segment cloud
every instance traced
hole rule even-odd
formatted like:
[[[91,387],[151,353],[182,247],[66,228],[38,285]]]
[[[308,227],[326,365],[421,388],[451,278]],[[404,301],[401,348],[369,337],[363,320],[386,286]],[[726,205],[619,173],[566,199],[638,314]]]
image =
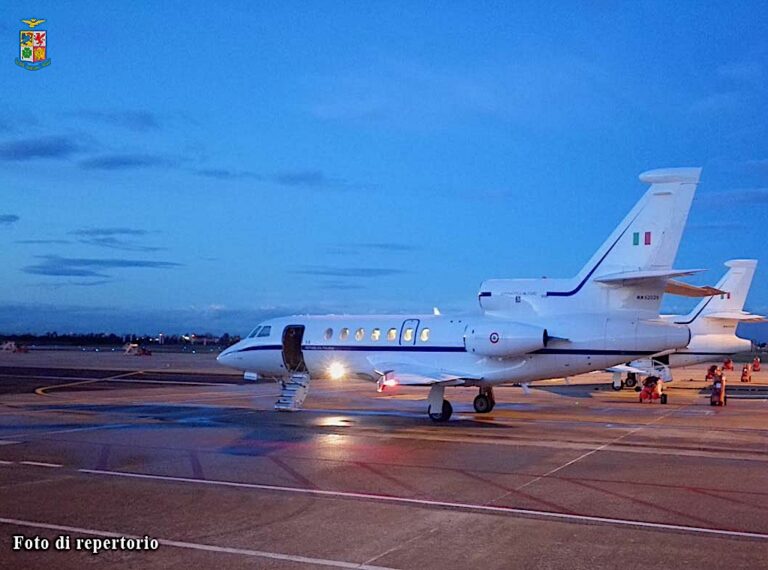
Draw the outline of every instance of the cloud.
[[[326,281],[319,284],[318,287],[319,289],[330,290],[357,290],[366,289],[365,285],[351,283],[340,281]]]
[[[177,161],[165,157],[143,154],[110,154],[87,159],[79,163],[81,168],[89,170],[123,170],[158,167],[173,167],[177,165]]]
[[[221,168],[194,169],[192,173],[198,176],[221,180],[249,179],[273,183],[281,186],[299,188],[316,188],[357,189],[375,188],[375,185],[361,184],[352,183],[343,178],[333,177],[318,169],[303,169],[282,171],[271,174],[263,174],[251,171]]]
[[[20,244],[51,244],[49,245],[56,244],[68,244],[73,243],[69,240],[55,239],[29,239],[27,240],[16,240],[15,243]]]
[[[112,269],[136,268],[167,269],[182,266],[178,263],[163,261],[120,259],[67,258],[54,255],[35,256],[42,260],[40,263],[22,268],[25,273],[40,275],[63,277],[82,277],[109,278],[110,276],[102,271]]]
[[[754,172],[763,173],[768,173],[768,159],[755,159],[751,160],[747,160],[742,163],[746,168]]]
[[[128,251],[140,251],[145,252],[158,251],[166,248],[141,244],[135,241],[127,240],[116,236],[143,236],[149,233],[147,230],[124,227],[106,227],[104,228],[86,228],[70,231],[70,235],[82,236],[77,242],[87,245],[112,249]]]
[[[341,267],[332,267],[308,266],[300,269],[292,271],[292,273],[308,275],[333,277],[368,278],[372,278],[388,276],[405,273],[407,272],[401,269],[391,268]]]
[[[764,70],[762,65],[757,62],[734,62],[719,66],[716,71],[719,76],[725,79],[736,81],[751,82],[760,82],[764,77]]]
[[[739,109],[745,105],[746,101],[744,94],[734,91],[715,93],[700,98],[693,101],[689,107],[689,111],[695,114],[708,114],[720,112],[727,112]]]
[[[720,231],[741,230],[748,227],[746,223],[730,222],[712,222],[708,223],[703,223],[687,224],[687,229],[694,231]]]
[[[156,130],[160,128],[160,122],[155,114],[147,111],[88,111],[84,110],[70,113],[70,115],[92,121],[119,127],[139,132],[143,132],[152,130]]]
[[[89,236],[104,236],[127,235],[132,235],[136,236],[141,235],[145,235],[150,232],[146,230],[123,227],[108,227],[106,228],[85,228],[71,231],[68,233],[72,235]]]
[[[372,250],[380,252],[390,252],[395,253],[400,252],[413,251],[420,248],[409,244],[389,243],[362,243],[358,244],[339,244],[325,249],[326,253],[345,255],[363,254],[368,250]]]
[[[725,205],[750,204],[754,205],[763,204],[768,204],[768,188],[750,188],[746,189],[735,189],[718,192],[700,193],[696,199],[705,204],[721,207]]]
[[[321,170],[299,170],[295,171],[286,171],[275,174],[271,179],[276,183],[285,186],[310,187],[324,187],[344,182],[344,180],[328,178]]]
[[[73,137],[57,136],[46,136],[44,137],[22,139],[0,143],[0,160],[9,161],[26,161],[42,159],[63,159],[83,150]]]
[[[98,280],[84,281],[67,281],[51,283],[39,283],[34,286],[47,289],[58,289],[68,287],[88,287],[105,285],[114,282],[110,279],[96,279]]]
[[[199,169],[192,172],[199,176],[223,180],[234,179],[241,179],[248,178],[260,180],[265,178],[260,174],[248,171],[244,171],[225,169]]]
[[[160,247],[144,245],[114,237],[107,236],[103,237],[95,237],[77,240],[82,244],[119,250],[130,251],[140,251],[144,252],[157,251],[164,249]]]
[[[576,120],[589,121],[605,118],[605,108],[618,108],[627,101],[610,74],[588,59],[569,54],[551,56],[541,53],[534,57],[484,64],[461,68],[431,65],[415,60],[386,59],[370,61],[345,73],[331,76],[317,76],[309,86],[307,110],[322,121],[346,121],[358,124],[400,128],[409,130],[440,129],[471,119],[491,119],[526,124],[540,128]]]
[[[9,226],[19,221],[20,217],[18,215],[10,214],[0,214],[0,226]]]

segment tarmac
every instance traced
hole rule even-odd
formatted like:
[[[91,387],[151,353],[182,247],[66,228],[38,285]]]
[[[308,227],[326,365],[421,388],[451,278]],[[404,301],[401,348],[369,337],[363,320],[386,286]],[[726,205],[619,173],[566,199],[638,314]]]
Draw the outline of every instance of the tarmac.
[[[768,370],[755,374],[752,385],[730,381],[728,406],[710,407],[703,366],[675,371],[676,381],[668,386],[669,404],[639,404],[634,390],[612,391],[607,374],[584,375],[569,382],[538,382],[538,389],[498,388],[493,413],[475,414],[471,404],[475,389],[448,389],[455,413],[447,424],[434,424],[425,416],[425,391],[411,388],[377,394],[372,383],[313,379],[304,410],[293,413],[275,412],[278,384],[244,382],[241,376],[217,365],[212,354],[167,354],[139,357],[100,352],[38,352],[26,354],[0,354],[0,568],[77,568],[108,564],[118,568],[397,568],[401,569],[528,568],[764,568],[768,559]],[[13,549],[19,537],[49,539],[48,549]],[[146,538],[142,544],[119,543],[122,537]]]

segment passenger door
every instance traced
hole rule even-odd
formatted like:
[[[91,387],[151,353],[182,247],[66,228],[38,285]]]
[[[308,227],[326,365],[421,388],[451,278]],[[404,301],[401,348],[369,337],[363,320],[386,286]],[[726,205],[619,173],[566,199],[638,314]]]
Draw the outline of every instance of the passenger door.
[[[417,330],[419,325],[419,319],[406,319],[403,323],[401,327],[399,344],[402,346],[414,345],[416,341]]]
[[[307,370],[304,360],[302,349],[303,334],[305,329],[304,325],[289,325],[284,328],[282,339],[282,354],[284,363],[287,370],[293,372],[306,372]]]

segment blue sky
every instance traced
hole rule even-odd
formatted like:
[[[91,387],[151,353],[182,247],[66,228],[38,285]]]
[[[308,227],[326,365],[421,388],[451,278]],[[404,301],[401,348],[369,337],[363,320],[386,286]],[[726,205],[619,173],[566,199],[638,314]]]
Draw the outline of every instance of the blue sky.
[[[487,277],[569,276],[575,274],[645,190],[636,176],[647,168],[702,165],[705,170],[676,266],[710,268],[692,282],[715,283],[729,258],[763,257],[768,230],[768,66],[768,10],[763,3],[634,3],[444,2],[301,3],[284,2],[164,2],[151,5],[111,2],[36,2],[33,12],[17,3],[0,10],[0,244],[0,331],[70,330],[244,332],[264,316],[302,311],[394,312],[475,309],[478,284]],[[20,19],[46,18],[51,66],[34,73],[15,66]],[[768,312],[768,268],[760,265],[747,308]],[[675,298],[665,308],[684,310],[692,303]]]

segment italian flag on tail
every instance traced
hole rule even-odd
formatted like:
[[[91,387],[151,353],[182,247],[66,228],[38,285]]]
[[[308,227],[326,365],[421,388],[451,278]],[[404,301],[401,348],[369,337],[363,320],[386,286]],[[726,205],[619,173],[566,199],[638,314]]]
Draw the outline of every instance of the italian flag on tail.
[[[651,245],[652,241],[652,233],[649,231],[644,232],[643,245]],[[640,232],[633,232],[633,246],[637,246],[640,245]]]

